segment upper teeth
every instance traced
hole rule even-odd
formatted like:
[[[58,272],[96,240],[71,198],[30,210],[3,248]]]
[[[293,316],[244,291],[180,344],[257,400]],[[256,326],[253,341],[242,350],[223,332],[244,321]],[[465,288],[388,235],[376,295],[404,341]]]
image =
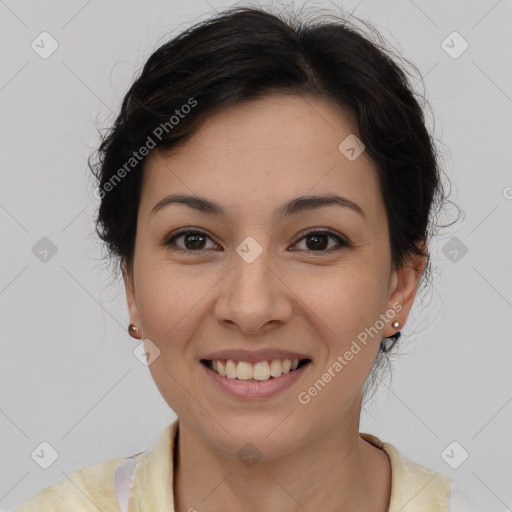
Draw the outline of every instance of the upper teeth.
[[[298,367],[299,359],[289,360],[291,359],[279,360],[263,361],[252,364],[244,361],[236,361],[229,359],[227,360],[216,360],[212,361],[212,367],[214,371],[224,377],[232,379],[248,380],[253,379],[263,381],[270,379],[270,377],[278,377],[289,372],[290,370],[294,370]]]

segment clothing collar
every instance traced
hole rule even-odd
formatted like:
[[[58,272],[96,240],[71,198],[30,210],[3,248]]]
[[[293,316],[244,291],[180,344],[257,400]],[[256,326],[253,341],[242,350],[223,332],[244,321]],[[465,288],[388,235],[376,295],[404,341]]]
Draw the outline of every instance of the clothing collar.
[[[389,512],[449,512],[449,502],[452,480],[445,475],[416,463],[405,456],[392,444],[382,441],[374,435],[360,432],[360,437],[382,450],[388,455],[391,465],[391,494]]]
[[[452,482],[447,476],[415,463],[400,453],[392,444],[383,442],[375,436],[367,433],[359,433],[360,437],[385,452],[389,458],[391,465],[391,494],[389,512],[449,512],[449,503],[450,489]],[[179,426],[177,419],[167,426],[151,449],[135,456],[137,463],[132,484],[129,512],[175,512],[173,492],[173,472],[174,456]]]

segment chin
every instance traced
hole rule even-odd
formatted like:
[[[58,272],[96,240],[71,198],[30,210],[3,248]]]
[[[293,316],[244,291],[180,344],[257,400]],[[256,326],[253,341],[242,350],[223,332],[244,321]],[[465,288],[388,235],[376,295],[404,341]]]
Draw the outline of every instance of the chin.
[[[231,419],[223,424],[226,430],[219,426],[215,429],[215,433],[211,433],[211,425],[207,426],[209,431],[203,432],[204,438],[225,454],[241,459],[248,458],[256,458],[262,461],[275,459],[285,455],[298,448],[300,437],[294,421],[290,418],[284,419],[287,413],[268,417],[268,412],[264,417],[253,415],[249,417],[245,416]]]

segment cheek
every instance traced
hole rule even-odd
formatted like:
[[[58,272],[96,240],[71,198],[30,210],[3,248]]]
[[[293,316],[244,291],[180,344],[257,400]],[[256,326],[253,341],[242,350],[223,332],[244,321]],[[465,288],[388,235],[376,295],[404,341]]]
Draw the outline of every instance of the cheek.
[[[202,314],[205,302],[218,279],[215,272],[200,272],[192,266],[169,265],[169,262],[152,261],[147,263],[146,270],[139,277],[137,294],[138,300],[137,305],[145,338],[151,339],[159,348],[171,367],[178,367],[177,359],[178,354],[181,361],[191,359],[187,353],[188,341],[193,339],[194,333],[198,326],[198,316]]]
[[[385,307],[385,302],[381,300],[378,288],[384,284],[379,282],[375,274],[355,272],[353,266],[349,272],[339,272],[329,280],[329,285],[324,287],[318,286],[315,292],[304,296],[304,301],[313,313],[308,316],[315,322],[316,334],[322,345],[314,373],[302,389],[302,399],[309,399],[319,418],[340,417],[353,405],[373,367],[381,341],[379,318]]]
[[[319,351],[319,359],[314,374],[303,391],[310,397],[320,416],[342,414],[359,393],[374,364],[381,341],[381,325],[377,323],[386,306],[385,297],[386,278],[385,273],[378,270],[374,263],[363,264],[362,258],[357,265],[347,265],[343,268],[338,268],[322,279],[304,280],[300,292],[301,298],[313,314],[309,313],[309,318],[315,322],[316,334],[323,346]]]
[[[195,362],[190,351],[198,323],[196,319],[200,306],[199,302],[204,292],[199,281],[191,278],[186,270],[155,264],[140,277],[138,284],[138,309],[145,339],[149,339],[159,349],[159,354],[149,366],[150,373],[161,395],[175,412],[185,418],[190,410],[189,394],[185,391],[195,387],[192,381],[194,375],[193,366]]]
[[[342,348],[363,330],[375,324],[386,305],[386,274],[372,262],[364,263],[362,257],[357,265],[348,264],[330,269],[328,273],[314,273],[295,279],[294,291],[299,298],[299,302],[306,305],[305,311],[310,310],[318,320],[331,345]]]

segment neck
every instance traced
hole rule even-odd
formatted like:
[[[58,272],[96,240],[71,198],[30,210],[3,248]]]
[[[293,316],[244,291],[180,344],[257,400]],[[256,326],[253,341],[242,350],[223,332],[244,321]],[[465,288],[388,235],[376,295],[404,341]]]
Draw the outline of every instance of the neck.
[[[307,510],[350,510],[380,512],[388,512],[390,497],[391,479],[389,458],[383,451],[360,438],[357,424],[349,429],[339,426],[324,433],[312,442],[280,457],[271,459],[263,458],[253,465],[247,466],[237,459],[219,451],[208,443],[193,430],[180,422],[173,483],[176,512],[187,512],[195,510],[202,512],[218,512],[231,509],[238,510],[279,510],[283,512],[303,512]]]

